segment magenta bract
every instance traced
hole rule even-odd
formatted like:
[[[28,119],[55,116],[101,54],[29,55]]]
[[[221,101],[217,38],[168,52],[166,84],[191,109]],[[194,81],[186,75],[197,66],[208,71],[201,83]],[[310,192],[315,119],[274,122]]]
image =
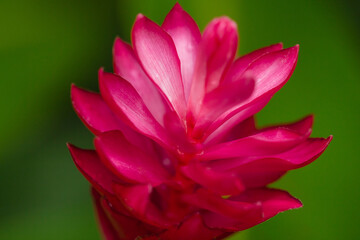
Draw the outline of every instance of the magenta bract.
[[[295,123],[259,129],[255,126],[254,115],[264,107],[272,97],[289,79],[296,65],[299,46],[283,49],[281,44],[275,44],[258,50],[234,60],[238,43],[237,25],[226,16],[212,20],[202,34],[194,21],[177,3],[160,26],[141,15],[137,16],[132,32],[132,46],[117,38],[114,44],[114,74],[99,70],[100,94],[87,91],[72,85],[71,98],[75,110],[83,122],[95,135],[95,150],[85,150],[68,145],[75,164],[91,184],[99,222],[105,239],[111,240],[120,239],[188,239],[221,239],[234,232],[244,230],[260,223],[283,211],[301,207],[301,202],[282,190],[265,187],[283,176],[287,171],[305,166],[316,159],[325,150],[332,138],[310,138],[313,117],[309,116]]]

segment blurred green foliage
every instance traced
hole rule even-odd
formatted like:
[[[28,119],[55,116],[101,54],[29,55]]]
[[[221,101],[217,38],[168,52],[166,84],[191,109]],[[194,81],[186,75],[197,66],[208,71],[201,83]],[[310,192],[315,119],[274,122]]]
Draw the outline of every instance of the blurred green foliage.
[[[160,23],[176,1],[143,1],[138,0],[128,1],[113,0],[97,1],[39,1],[14,0],[0,2],[0,68],[1,72],[0,119],[1,136],[0,141],[0,239],[99,239],[87,183],[75,167],[64,143],[70,141],[78,146],[92,148],[92,136],[77,118],[71,107],[69,96],[70,82],[89,89],[97,90],[97,69],[102,66],[111,71],[111,47],[116,35],[128,40],[135,15],[140,12]],[[355,8],[360,6],[349,1],[284,1],[269,1],[203,0],[196,1],[184,0],[179,3],[192,15],[202,29],[215,16],[228,15],[238,23],[240,38],[239,55],[276,42],[283,42],[287,47],[300,43],[300,55],[297,68],[289,82],[257,116],[259,126],[292,121],[311,113],[315,114],[314,136],[334,135],[334,140],[321,158],[306,168],[291,172],[274,185],[285,189],[303,201],[305,208],[284,213],[254,228],[235,235],[230,239],[290,239],[294,240],[313,239],[355,239],[360,233],[358,222],[360,194],[358,169],[360,168],[358,144],[359,126],[360,70],[358,20]]]

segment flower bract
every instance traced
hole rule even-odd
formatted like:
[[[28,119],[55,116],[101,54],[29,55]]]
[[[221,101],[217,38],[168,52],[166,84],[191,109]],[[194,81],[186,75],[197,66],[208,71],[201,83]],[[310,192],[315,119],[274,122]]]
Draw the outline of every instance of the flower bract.
[[[136,19],[131,33],[132,45],[128,44],[119,38],[115,40],[113,51],[114,74],[100,69],[98,73],[100,93],[94,93],[72,85],[71,96],[74,109],[83,122],[95,135],[95,150],[84,150],[69,144],[69,150],[77,167],[91,184],[93,197],[99,222],[105,239],[109,240],[160,239],[169,240],[222,239],[235,232],[250,228],[284,211],[301,207],[302,203],[285,191],[266,187],[291,170],[305,166],[320,156],[331,140],[331,136],[327,138],[310,138],[313,120],[311,115],[297,122],[263,128],[256,128],[254,116],[290,78],[297,62],[299,46],[284,49],[281,43],[265,47],[237,58],[238,36],[236,23],[227,17],[216,18],[210,22],[202,33],[193,19],[177,3],[160,26],[139,13]]]

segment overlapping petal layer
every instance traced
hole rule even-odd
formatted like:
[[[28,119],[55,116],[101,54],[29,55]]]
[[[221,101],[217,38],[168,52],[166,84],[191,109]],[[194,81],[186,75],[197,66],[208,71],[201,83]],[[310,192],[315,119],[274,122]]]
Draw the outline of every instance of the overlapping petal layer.
[[[231,231],[241,231],[263,222],[279,213],[284,211],[301,207],[302,203],[286,192],[280,190],[264,188],[259,188],[255,189],[252,189],[240,195],[232,197],[227,201],[240,204],[248,204],[249,208],[248,213],[249,216],[244,219],[243,217],[230,217],[220,213],[209,211],[203,213],[203,218],[206,225],[211,228],[224,229]]]
[[[73,106],[75,110],[81,119],[88,128],[96,135],[102,132],[113,130],[124,129],[129,128],[120,122],[111,110],[107,105],[99,94],[87,91],[79,88],[72,84],[71,91],[71,97]]]
[[[187,101],[188,97],[189,99],[190,90],[192,83],[193,75],[194,71],[198,45],[201,40],[201,34],[199,29],[197,25],[190,15],[183,10],[179,4],[176,4],[166,17],[161,27],[170,35],[174,42],[181,64],[181,71],[182,79],[184,87],[184,93]]]
[[[140,149],[130,144],[120,132],[115,131],[113,132],[106,132],[99,136],[95,140],[95,146],[97,151],[105,165],[115,174],[119,177],[131,182],[144,183],[149,183],[153,185],[157,185],[160,184],[170,177],[170,176],[159,160],[153,156],[147,154]]]
[[[109,105],[109,106],[117,115],[121,119],[139,132],[157,141],[161,144],[171,147],[171,142],[165,130],[153,116],[146,106],[143,100],[134,88],[129,82],[122,78],[113,74],[106,73],[101,69],[99,72],[99,84],[101,93],[105,100]]]
[[[145,71],[159,88],[181,118],[185,118],[185,98],[184,89],[182,81],[180,62],[174,42],[170,36],[159,26],[142,15],[138,15],[133,28],[132,34],[132,38],[135,51],[138,56]]]
[[[264,55],[252,63],[243,74],[251,74],[255,80],[255,88],[252,95],[249,98],[228,110],[226,109],[222,115],[217,119],[206,129],[202,129],[202,125],[195,126],[195,133],[198,127],[203,133],[205,139],[207,137],[227,121],[234,119],[231,123],[221,130],[224,134],[232,127],[238,123],[256,113],[264,107],[270,99],[286,82],[290,77],[296,65],[299,47],[297,46],[291,48],[273,52]]]
[[[130,45],[129,45],[118,38],[115,41],[113,50],[114,60],[114,73],[117,74],[131,83],[143,100],[146,106],[158,122],[162,124],[164,116],[169,110],[167,105],[156,87],[148,77],[147,77]]]
[[[236,24],[228,18],[224,17],[215,19],[206,27],[197,51],[197,54],[190,95],[188,105],[188,113],[187,120],[191,127],[193,127],[198,119],[198,115],[202,106],[202,102],[207,92],[210,92],[219,86],[222,76],[231,63],[235,55],[237,46],[238,38],[236,27]]]
[[[281,43],[262,48],[234,60],[238,43],[237,25],[227,17],[216,18],[206,27],[202,35],[194,20],[177,3],[160,26],[140,14],[136,19],[132,32],[132,45],[116,38],[113,50],[114,74],[99,70],[99,94],[87,91],[73,85],[71,89],[71,99],[76,112],[84,123],[95,135],[95,150],[84,150],[67,144],[76,165],[92,186],[92,193],[99,223],[105,239],[110,240],[158,239],[165,240],[223,239],[234,232],[244,230],[267,220],[280,212],[301,207],[302,203],[283,190],[271,189],[266,186],[275,181],[291,170],[305,166],[320,156],[333,138],[310,138],[314,117],[309,116],[297,122],[257,129],[254,115],[262,109],[291,76],[296,65],[299,46],[284,49]]]

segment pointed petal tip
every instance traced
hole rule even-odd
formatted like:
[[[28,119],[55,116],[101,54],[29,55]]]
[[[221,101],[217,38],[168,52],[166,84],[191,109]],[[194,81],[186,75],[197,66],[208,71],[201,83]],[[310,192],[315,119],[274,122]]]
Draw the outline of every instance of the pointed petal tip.
[[[122,41],[120,37],[118,36],[116,36],[114,40],[113,47],[113,51],[114,51],[117,45],[122,43],[120,42]]]
[[[114,40],[114,44],[119,41],[121,41],[121,38],[118,36],[116,36]]]
[[[74,156],[76,156],[76,152],[78,151],[85,150],[83,149],[82,149],[68,142],[67,141],[66,145],[74,162],[75,162],[75,165],[77,165],[76,157]]]
[[[286,192],[289,198],[287,202],[288,202],[288,205],[287,210],[297,209],[303,207],[303,204],[300,199],[297,198],[293,196],[289,193],[283,190],[279,190],[285,192]]]
[[[182,7],[178,2],[176,2],[172,9],[171,9],[167,15],[167,16],[172,15],[178,16],[184,13],[185,11]]]
[[[284,49],[284,50],[291,51],[295,52],[297,54],[299,50],[299,45],[298,44],[296,45],[295,46]]]
[[[302,202],[300,201],[302,200],[297,199],[296,200],[298,204],[295,208],[300,208],[304,206]]]
[[[75,146],[71,144],[72,143],[66,142],[66,145],[69,150]]]
[[[70,93],[71,99],[74,99],[75,95],[77,95],[81,93],[82,92],[87,91],[77,86],[73,83],[71,85]]]
[[[297,49],[295,50],[298,51],[299,51],[300,46],[298,45],[300,44],[296,44],[296,45],[291,48]]]
[[[113,50],[115,50],[115,47],[122,47],[126,45],[130,45],[128,43],[119,36],[116,36],[114,40],[113,46]]]
[[[99,86],[101,89],[101,84],[104,80],[104,79],[107,74],[111,74],[106,72],[105,73],[104,67],[100,67],[102,68],[99,68],[98,73]]]
[[[176,2],[173,8],[173,10],[183,10],[182,6],[178,3],[180,2]]]
[[[313,126],[314,118],[314,114],[311,114],[307,115],[300,120],[296,122],[298,123],[304,123],[306,122],[309,126]]]
[[[79,148],[72,144],[68,142],[67,141],[66,145],[71,155],[73,160],[75,163],[76,164],[75,158],[74,155],[75,157],[75,153],[77,150],[81,150],[83,149]]]
[[[316,139],[323,142],[323,149],[325,150],[328,146],[332,140],[333,139],[333,135],[330,135],[326,138],[314,138],[316,141]]]
[[[116,56],[117,54],[118,56],[119,52],[123,52],[124,51],[124,47],[128,44],[118,36],[116,36],[116,39],[115,37],[112,50],[113,56],[113,60],[115,65],[116,63]]]
[[[312,122],[313,124],[314,118],[314,114],[312,113],[304,117],[304,120],[307,120]]]
[[[143,19],[147,19],[146,18],[142,13],[138,13],[140,14],[137,14],[135,22],[136,20],[136,22]]]
[[[297,58],[299,50],[299,46],[298,44],[296,45],[291,47],[280,49],[277,51],[275,52],[281,52],[285,54],[285,53],[290,55],[294,55],[291,57],[293,57]],[[278,44],[274,44],[275,47]]]
[[[69,150],[72,156],[74,152],[74,151],[78,150],[82,150],[82,149],[76,146],[69,142],[67,142],[66,145]]]
[[[78,87],[73,83],[71,84],[70,95],[71,101],[74,108],[77,113],[77,107],[79,103],[78,104],[77,99],[80,97],[81,98],[82,93],[86,91],[85,90],[79,87]]]
[[[273,54],[277,55],[277,53],[282,53],[280,54],[284,56],[283,57],[287,58],[289,62],[289,65],[291,61],[292,66],[293,64],[291,74],[289,74],[289,76],[285,82],[289,79],[292,74],[292,73],[294,70],[298,59],[299,51],[299,45],[295,45],[295,46],[283,49],[273,52]],[[272,54],[271,52],[269,55]]]
[[[98,71],[98,75],[99,77],[103,75],[105,73],[104,68],[105,67],[100,67]]]
[[[104,69],[102,66],[100,69],[99,67],[98,74],[98,79],[100,91],[101,93],[101,89],[103,84],[104,78],[103,80],[104,76]]]
[[[225,27],[226,26],[231,29],[235,30],[237,33],[237,23],[229,17],[227,16],[223,16],[216,18],[212,21],[218,22],[217,23],[221,24]]]
[[[266,47],[263,48],[267,48],[274,49],[271,51],[278,51],[283,50],[284,45],[283,42],[277,42],[279,43],[272,44]],[[258,50],[260,50],[259,48]]]
[[[310,136],[312,131],[313,121],[313,116],[314,115],[310,114],[295,122],[285,125],[284,126],[289,128],[295,131],[300,133],[300,134],[305,136],[306,138]]]
[[[218,33],[216,34],[224,35],[225,33],[229,33],[233,32],[233,33],[237,34],[237,23],[233,20],[227,16],[222,16],[215,18],[210,22],[206,28],[210,27],[208,26],[212,26],[211,28],[212,30],[210,31],[215,31]],[[206,32],[206,29],[205,30]]]
[[[75,92],[76,92],[80,89],[73,83],[71,83],[70,90],[70,96],[71,100],[73,100]]]
[[[299,199],[292,197],[291,195],[289,196],[293,198],[282,206],[285,208],[281,210],[277,213],[279,213],[290,210],[294,210],[300,208],[304,207],[303,206],[303,204]]]

